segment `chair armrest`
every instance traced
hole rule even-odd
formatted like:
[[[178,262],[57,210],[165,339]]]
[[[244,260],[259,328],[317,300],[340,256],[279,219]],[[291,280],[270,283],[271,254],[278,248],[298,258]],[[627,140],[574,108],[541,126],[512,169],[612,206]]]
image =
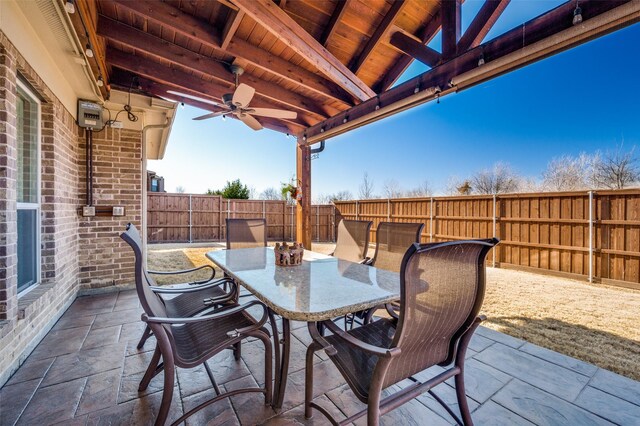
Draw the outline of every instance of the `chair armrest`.
[[[212,265],[203,265],[199,267],[194,268],[185,270],[167,271],[146,271],[150,274],[161,275],[172,275],[183,274],[192,272],[200,270],[206,268],[210,268],[212,273],[210,277],[207,279],[195,281],[189,283],[190,285],[207,283],[207,282],[212,280],[215,276],[215,270]]]
[[[362,350],[381,357],[392,357],[397,356],[400,352],[400,348],[390,348],[392,349],[378,347],[362,341],[344,331],[331,321],[324,321],[323,324],[333,333],[350,344]]]
[[[399,316],[397,312],[394,308],[394,307],[391,303],[387,303],[384,305],[387,312],[390,316],[396,320],[400,319],[399,318]]]
[[[221,278],[221,279],[196,286],[192,287],[176,288],[167,288],[160,286],[150,286],[151,290],[156,293],[165,294],[179,294],[184,293],[195,292],[203,290],[208,288],[212,288],[223,284],[229,282],[234,282],[228,278]]]
[[[155,317],[150,317],[144,312],[141,317],[142,321],[149,323],[166,324],[184,324],[201,322],[219,319],[241,312],[252,306],[257,305],[263,307],[264,314],[260,321],[253,326],[238,329],[227,334],[234,333],[241,334],[244,332],[253,330],[262,327],[268,318],[268,312],[266,306],[260,302],[254,300],[242,305],[229,306],[228,308],[222,308],[217,310],[212,314],[195,317],[181,318]]]
[[[367,257],[366,257],[358,263],[361,263],[359,264],[371,265],[372,263],[372,259]]]
[[[333,356],[337,355],[336,349],[322,336],[318,330],[317,325],[319,323],[308,322],[308,328],[309,332],[313,340],[318,343],[328,356]]]

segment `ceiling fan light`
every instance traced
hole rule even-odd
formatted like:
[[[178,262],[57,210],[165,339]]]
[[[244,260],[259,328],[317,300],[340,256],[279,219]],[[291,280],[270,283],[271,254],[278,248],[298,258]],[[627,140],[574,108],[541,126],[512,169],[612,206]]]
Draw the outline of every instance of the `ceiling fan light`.
[[[64,6],[65,10],[68,14],[74,14],[75,12],[75,6],[72,0],[67,0]]]

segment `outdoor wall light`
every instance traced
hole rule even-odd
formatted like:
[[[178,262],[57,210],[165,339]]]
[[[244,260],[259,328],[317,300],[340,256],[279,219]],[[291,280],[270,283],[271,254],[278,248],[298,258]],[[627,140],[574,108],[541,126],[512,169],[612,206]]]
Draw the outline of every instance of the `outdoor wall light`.
[[[573,25],[575,25],[579,24],[583,21],[581,8],[580,8],[578,4],[576,4],[576,7],[573,13]]]
[[[478,66],[481,66],[485,64],[485,62],[484,55],[482,54],[478,61]]]
[[[89,58],[93,58],[94,57],[94,53],[92,49],[90,44],[88,42],[86,45],[85,55]]]
[[[74,14],[75,12],[75,8],[74,4],[72,0],[67,0],[64,6],[65,9],[68,14]]]

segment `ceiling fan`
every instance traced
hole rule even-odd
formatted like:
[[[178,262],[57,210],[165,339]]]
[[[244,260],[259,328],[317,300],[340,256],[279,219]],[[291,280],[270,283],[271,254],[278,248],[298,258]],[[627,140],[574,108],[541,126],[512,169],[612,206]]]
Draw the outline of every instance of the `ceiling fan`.
[[[222,104],[202,98],[175,91],[167,91],[167,93],[174,94],[208,103],[214,105],[224,110],[210,113],[194,118],[194,120],[202,120],[220,116],[226,116],[232,114],[255,131],[264,128],[253,115],[258,116],[285,119],[296,119],[297,113],[293,111],[269,108],[256,108],[248,107],[255,93],[255,88],[243,83],[238,84],[238,77],[244,73],[244,69],[236,65],[230,65],[230,71],[235,75],[235,92],[222,95]]]

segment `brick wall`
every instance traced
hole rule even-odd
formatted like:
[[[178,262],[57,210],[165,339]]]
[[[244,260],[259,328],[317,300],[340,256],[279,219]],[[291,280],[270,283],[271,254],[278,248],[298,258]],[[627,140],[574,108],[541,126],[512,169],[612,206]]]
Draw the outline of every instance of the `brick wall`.
[[[94,205],[99,206],[125,206],[125,217],[101,217],[81,218],[79,227],[80,237],[80,284],[83,289],[89,289],[130,284],[134,283],[134,261],[130,247],[120,239],[119,234],[124,231],[127,223],[131,222],[140,228],[141,222],[142,192],[141,182],[142,170],[142,136],[140,131],[108,128],[93,135],[94,171]],[[86,199],[86,168],[83,154],[79,160],[79,190],[84,204]],[[83,131],[79,139],[79,147],[82,153],[87,145],[85,135]]]
[[[141,131],[109,129],[94,135],[94,178],[95,182],[94,203],[99,206],[125,205],[126,216],[119,218],[106,217],[84,218],[79,215],[78,208],[85,203],[85,132],[75,124],[74,119],[0,30],[0,387],[7,380],[75,299],[80,289],[92,289],[98,287],[114,287],[133,283],[133,264],[131,251],[118,237],[128,221],[140,225],[142,200],[141,175],[142,166]],[[18,72],[41,97],[41,272],[40,283],[25,295],[17,296],[17,264],[16,187],[17,165],[16,94]]]

